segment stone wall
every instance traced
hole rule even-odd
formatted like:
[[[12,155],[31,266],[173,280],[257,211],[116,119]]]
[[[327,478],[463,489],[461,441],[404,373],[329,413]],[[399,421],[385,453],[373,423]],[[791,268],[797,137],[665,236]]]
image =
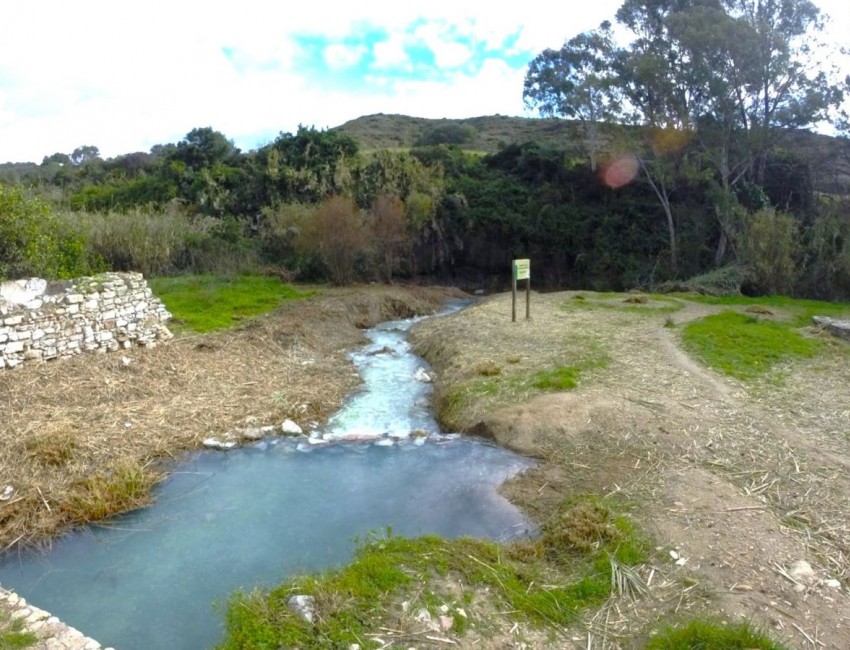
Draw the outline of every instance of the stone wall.
[[[172,317],[159,300],[154,297],[142,275],[138,273],[106,273],[101,275],[60,282],[48,282],[38,278],[0,282],[0,369],[13,368],[25,362],[71,356],[83,352],[104,352],[130,348],[135,345],[151,346],[172,336],[164,324]]]

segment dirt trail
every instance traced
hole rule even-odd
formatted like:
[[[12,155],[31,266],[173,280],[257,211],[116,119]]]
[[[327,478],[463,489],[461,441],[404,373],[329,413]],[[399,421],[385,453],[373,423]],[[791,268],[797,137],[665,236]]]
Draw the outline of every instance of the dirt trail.
[[[679,347],[678,330],[664,327],[666,318],[679,325],[719,309],[692,303],[666,317],[664,304],[650,304],[640,311],[624,311],[621,299],[591,304],[571,302],[572,293],[534,296],[535,318],[531,323],[506,324],[502,314],[509,313],[509,296],[498,296],[446,323],[425,323],[417,334],[425,350],[433,337],[454,341],[450,364],[435,354],[442,388],[469,376],[470,362],[494,349],[521,349],[527,358],[549,341],[589,336],[610,355],[608,367],[591,373],[576,391],[540,395],[459,423],[468,430],[492,437],[500,443],[545,460],[540,467],[507,493],[535,514],[573,490],[624,496],[640,505],[636,515],[659,543],[664,561],[652,570],[654,598],[637,604],[615,603],[617,616],[594,614],[573,635],[602,643],[592,647],[630,647],[626,639],[645,630],[652,621],[688,611],[715,612],[730,620],[747,618],[795,648],[850,648],[850,599],[846,592],[850,570],[850,474],[847,470],[850,462],[850,374],[844,357],[827,355],[788,368],[783,381],[744,385],[701,366]],[[804,576],[791,570],[795,562],[808,561],[814,572]],[[467,340],[471,331],[485,346]]]

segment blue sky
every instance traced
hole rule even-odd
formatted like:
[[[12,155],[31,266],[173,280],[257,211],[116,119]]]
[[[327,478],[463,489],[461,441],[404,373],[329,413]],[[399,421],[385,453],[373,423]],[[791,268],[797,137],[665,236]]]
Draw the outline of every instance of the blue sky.
[[[327,128],[368,113],[396,113],[435,118],[496,114],[529,115],[522,103],[522,83],[527,63],[545,47],[559,47],[565,39],[613,17],[622,0],[539,2],[532,5],[475,0],[434,0],[420,3],[315,1],[311,2],[155,0],[133,4],[104,0],[32,0],[5,5],[0,30],[0,161],[36,161],[57,151],[66,153],[83,144],[98,146],[104,156],[149,149],[154,144],[178,141],[194,127],[210,126],[223,132],[245,150],[266,143],[282,131],[293,131],[301,124]],[[820,0],[817,4],[834,17],[830,34],[850,35],[850,10],[838,0]]]

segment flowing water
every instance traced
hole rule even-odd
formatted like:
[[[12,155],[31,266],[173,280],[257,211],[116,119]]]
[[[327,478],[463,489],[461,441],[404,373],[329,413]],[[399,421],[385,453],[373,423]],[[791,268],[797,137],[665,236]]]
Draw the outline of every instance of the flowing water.
[[[234,589],[273,585],[296,573],[324,569],[349,561],[357,538],[388,529],[408,537],[431,532],[448,537],[469,535],[503,540],[526,534],[530,525],[521,513],[495,491],[501,482],[527,467],[530,461],[480,441],[441,434],[430,410],[424,362],[412,353],[405,336],[413,320],[388,322],[365,332],[373,343],[351,356],[365,383],[323,429],[301,439],[274,438],[229,452],[198,452],[184,462],[158,490],[152,506],[60,538],[48,554],[13,554],[0,560],[0,583],[89,635],[120,650],[209,648],[221,637],[223,604]]]

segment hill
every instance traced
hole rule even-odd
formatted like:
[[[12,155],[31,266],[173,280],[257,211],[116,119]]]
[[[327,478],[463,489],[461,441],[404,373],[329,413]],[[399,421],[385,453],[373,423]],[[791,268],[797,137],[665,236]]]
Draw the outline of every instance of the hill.
[[[353,137],[364,150],[409,148],[420,145],[435,144],[456,144],[467,150],[494,153],[506,145],[533,141],[542,144],[573,149],[578,153],[581,149],[582,126],[578,122],[552,118],[548,119],[513,117],[497,115],[457,119],[432,119],[393,114],[375,114],[357,118],[332,129]]]
[[[380,149],[408,149],[415,146],[439,144],[454,144],[465,150],[486,153],[495,153],[506,145],[530,142],[566,149],[569,154],[585,155],[584,128],[579,122],[554,118],[531,118],[496,115],[456,119],[435,119],[380,113],[357,118],[332,129],[354,138],[362,149],[368,151]],[[788,131],[779,148],[793,154],[809,164],[813,187],[822,193],[850,194],[850,141],[807,131]],[[601,146],[604,152],[607,138],[602,127]]]

